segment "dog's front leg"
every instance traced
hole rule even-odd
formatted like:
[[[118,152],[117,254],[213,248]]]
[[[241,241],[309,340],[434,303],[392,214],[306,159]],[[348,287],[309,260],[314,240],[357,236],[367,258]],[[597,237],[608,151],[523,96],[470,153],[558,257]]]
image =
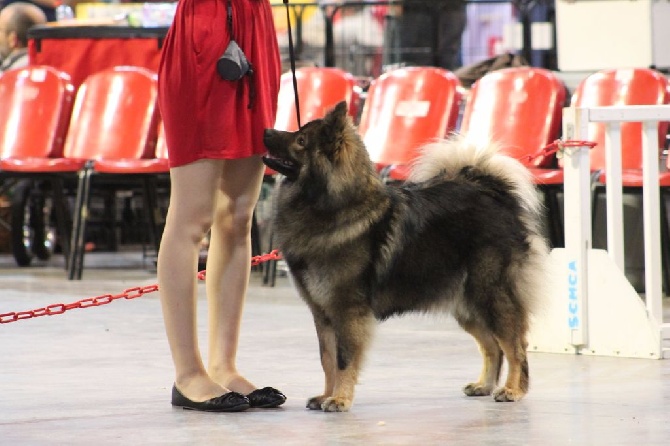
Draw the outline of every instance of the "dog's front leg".
[[[325,399],[321,405],[322,409],[327,412],[341,412],[348,411],[353,403],[355,388],[365,355],[370,342],[375,321],[371,315],[362,313],[360,309],[346,311],[338,317],[333,325],[336,342],[336,367],[333,391],[331,396]]]
[[[335,333],[329,320],[319,309],[312,308],[319,345],[320,358],[325,377],[325,386],[324,393],[310,398],[307,402],[307,408],[314,410],[321,410],[324,401],[333,394],[337,364],[336,363],[336,342]]]

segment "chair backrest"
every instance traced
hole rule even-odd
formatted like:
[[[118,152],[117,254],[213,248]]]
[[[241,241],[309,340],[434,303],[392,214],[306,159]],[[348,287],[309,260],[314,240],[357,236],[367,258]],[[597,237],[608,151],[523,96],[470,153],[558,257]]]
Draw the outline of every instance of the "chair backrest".
[[[45,66],[32,66],[7,71],[0,76],[0,158],[15,157],[58,157],[62,155],[63,145],[74,100],[74,88],[68,74],[54,68]]]
[[[168,150],[165,135],[164,125],[162,121],[161,121],[158,128],[158,132],[155,153],[155,157],[159,159],[168,159]]]
[[[154,157],[158,118],[157,95],[157,77],[154,72],[140,67],[116,67],[89,75],[80,86],[77,92],[67,137],[65,142],[64,155],[69,158],[88,159],[133,159]]]
[[[371,160],[379,165],[408,164],[417,157],[419,147],[436,139],[445,137],[456,125],[462,92],[459,80],[454,74],[441,68],[431,67],[404,67],[387,72],[372,81],[362,110],[359,131],[370,154]]]
[[[341,101],[346,101],[351,107],[354,88],[356,84],[355,78],[350,74],[338,68],[302,67],[296,70],[296,77],[298,92],[301,124],[323,117],[332,108]],[[296,131],[298,127],[296,112],[292,72],[282,74],[278,99],[278,108],[274,127],[279,130],[290,131]]]
[[[529,159],[560,136],[562,110],[566,100],[566,88],[560,79],[549,70],[531,67],[515,67],[503,69],[488,73],[474,83],[468,97],[464,112],[460,131],[469,140],[479,143],[494,141],[499,144],[502,152],[517,159],[527,165],[548,167],[555,162],[555,157],[537,157]]]
[[[668,81],[662,74],[652,69],[642,68],[603,69],[585,78],[578,86],[571,99],[571,105],[578,107],[606,106],[617,105],[658,105],[668,103],[670,98],[668,91]],[[623,168],[638,169],[642,168],[642,156],[641,123],[621,123],[622,163]],[[590,152],[591,169],[596,170],[605,168],[605,124],[591,123],[589,127],[589,133],[588,140],[598,143]],[[659,147],[663,148],[668,128],[668,122],[659,123]]]

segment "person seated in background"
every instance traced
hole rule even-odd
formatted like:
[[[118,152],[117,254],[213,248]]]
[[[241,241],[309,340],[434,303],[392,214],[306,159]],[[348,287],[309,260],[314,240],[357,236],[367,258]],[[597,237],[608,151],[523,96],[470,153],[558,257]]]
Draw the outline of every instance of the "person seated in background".
[[[3,8],[17,2],[33,4],[43,11],[45,15],[48,22],[56,21],[56,17],[55,10],[57,6],[63,3],[70,5],[74,8],[76,1],[72,0],[0,0],[0,6]]]
[[[46,17],[42,10],[33,4],[21,2],[17,2],[11,4],[0,10],[0,56],[2,59],[0,66],[0,73],[11,69],[20,68],[28,65],[28,40],[27,35],[28,29],[35,25],[47,23]]]

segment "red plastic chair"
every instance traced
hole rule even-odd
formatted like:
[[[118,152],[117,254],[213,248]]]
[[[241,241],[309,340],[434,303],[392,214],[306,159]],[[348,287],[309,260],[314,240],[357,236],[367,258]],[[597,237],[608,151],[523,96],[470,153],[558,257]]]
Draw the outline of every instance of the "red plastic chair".
[[[668,91],[668,82],[664,75],[654,70],[645,68],[605,69],[589,76],[580,83],[572,96],[571,105],[577,107],[609,106],[614,105],[658,105],[668,103],[670,98]],[[642,153],[641,148],[641,123],[621,123],[622,165],[624,176],[624,184],[636,187],[641,186]],[[593,123],[589,127],[588,140],[598,143],[590,152],[591,170],[603,172],[598,177],[598,181],[605,182],[605,124]],[[659,124],[659,147],[664,147],[668,126],[668,122]]]
[[[485,75],[474,84],[469,94],[463,117],[460,131],[471,140],[487,141],[492,140],[498,142],[505,153],[520,160],[530,167],[553,167],[555,160],[550,157],[540,156],[531,160],[527,156],[532,156],[557,138],[560,132],[562,109],[565,103],[566,93],[565,86],[557,76],[550,71],[541,68],[519,67],[498,70]]]
[[[352,114],[356,111],[355,95],[356,79],[350,74],[342,69],[330,67],[302,67],[297,69],[295,73],[297,86],[301,124],[324,117],[326,113],[341,101],[346,101]],[[299,129],[297,117],[292,72],[287,72],[282,75],[280,82],[280,88],[278,98],[278,108],[274,128],[285,131],[295,131]],[[274,285],[276,274],[276,262],[272,261],[264,264],[263,284]],[[252,253],[256,255],[261,254],[260,237],[257,221],[254,215],[252,231]],[[264,182],[273,183],[276,172],[266,167],[264,178]],[[274,238],[270,234],[270,244]]]
[[[534,177],[535,182],[543,191],[548,212],[549,235],[554,246],[561,246],[563,242],[563,227],[557,193],[563,189],[563,169],[556,169],[556,156],[537,155],[540,151],[560,136],[562,111],[566,99],[566,88],[560,79],[549,70],[530,67],[517,67],[494,71],[480,78],[472,87],[465,107],[460,131],[470,140],[477,142],[496,141],[500,146],[502,152],[519,160],[529,168]]]
[[[323,117],[332,108],[341,101],[345,101],[354,109],[353,97],[356,80],[352,75],[338,68],[326,67],[302,67],[295,70],[298,93],[301,124]],[[297,131],[299,127],[297,117],[292,72],[282,74],[280,81],[280,88],[278,96],[278,106],[274,128],[285,131]],[[272,179],[276,172],[266,167],[265,174],[265,179]]]
[[[164,126],[162,122],[160,122],[158,131],[155,154],[155,159],[159,160],[164,163],[164,167],[167,167],[166,171],[169,170],[169,164],[167,163],[168,157],[168,153],[167,142],[165,136]]]
[[[323,117],[331,109],[341,101],[345,101],[353,108],[353,99],[356,80],[352,75],[338,68],[303,67],[296,70],[296,77],[298,92],[301,124]],[[290,131],[298,130],[292,74],[288,72],[281,77],[278,101],[278,109],[274,127],[279,130]]]
[[[74,96],[74,88],[68,74],[51,67],[41,66],[34,66],[4,72],[0,78],[0,150],[0,159],[15,157],[48,157],[61,156]]]
[[[27,160],[34,158],[42,159],[61,156],[65,137],[74,99],[74,88],[68,74],[54,68],[45,66],[33,66],[7,71],[0,76],[0,156],[0,177],[12,180],[2,184],[2,189],[9,189],[19,180],[47,184],[51,187],[42,190],[53,198],[57,237],[64,241],[69,239],[68,215],[65,210],[64,187],[60,177],[43,175],[40,170],[32,170]],[[36,240],[39,231],[43,237],[46,215],[33,215],[38,221],[12,223],[12,234],[23,234],[23,226],[28,223],[33,226],[38,225],[43,227],[34,229],[32,244],[33,252],[14,249],[14,257],[19,265],[28,266],[34,253],[45,260],[50,254],[40,254],[35,250],[44,246],[45,240]],[[69,246],[64,242],[63,250],[67,257]],[[30,198],[26,198],[25,205],[31,205]],[[22,187],[26,192],[33,187]],[[46,198],[42,195],[40,201]]]
[[[91,74],[81,85],[77,94],[69,129],[65,144],[63,161],[78,166],[79,178],[75,205],[68,274],[68,279],[81,279],[84,253],[84,237],[93,177],[101,176],[101,180],[107,180],[105,186],[132,188],[138,181],[142,182],[146,213],[156,246],[158,245],[153,217],[156,204],[151,201],[151,192],[147,179],[158,170],[164,172],[165,162],[154,162],[158,127],[157,76],[153,71],[137,67],[118,67]]]
[[[622,105],[658,105],[670,103],[670,84],[663,74],[649,68],[623,68],[602,70],[589,76],[580,83],[572,96],[571,105],[579,107]],[[641,194],[642,190],[642,123],[621,123],[621,134],[622,183],[625,193]],[[607,174],[605,170],[605,124],[593,123],[589,127],[588,140],[598,143],[590,152],[590,162],[596,183],[593,189],[592,219],[596,222],[598,197],[605,191],[603,187],[607,182]],[[664,278],[666,289],[670,286],[670,261],[667,249],[670,239],[664,195],[661,200],[662,237],[664,270]],[[660,172],[659,179],[662,194],[667,195],[670,187],[670,172]],[[659,123],[658,143],[661,151],[665,148],[668,122]]]
[[[1,168],[7,171],[33,173],[58,173],[77,172],[83,169],[87,162],[92,160],[150,158],[154,157],[157,126],[156,87],[156,75],[146,69],[131,67],[116,67],[90,76],[86,79],[77,92],[62,153],[32,153],[27,156],[12,156],[2,162]]]
[[[420,147],[430,142],[444,137],[456,127],[462,92],[459,80],[454,74],[444,69],[432,67],[407,67],[393,70],[382,75],[372,81],[363,108],[359,127],[359,131],[370,154],[371,160],[391,178],[397,180],[406,180],[407,168],[418,155]]]

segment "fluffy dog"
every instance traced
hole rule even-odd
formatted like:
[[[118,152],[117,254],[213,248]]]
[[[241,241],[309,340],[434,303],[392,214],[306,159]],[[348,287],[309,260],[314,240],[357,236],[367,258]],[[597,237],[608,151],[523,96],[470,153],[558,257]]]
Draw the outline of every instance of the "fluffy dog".
[[[380,178],[347,112],[346,103],[339,103],[325,118],[309,122],[296,133],[267,129],[263,138],[269,152],[264,163],[284,176],[277,197],[277,213],[274,224],[276,240],[301,295],[313,314],[325,378],[325,392],[308,400],[307,408],[328,411],[349,411],[354,397],[354,389],[376,322],[409,312],[450,312],[462,328],[476,339],[483,357],[483,368],[478,379],[462,389],[469,396],[492,395],[496,401],[518,401],[528,392],[529,384],[526,337],[535,300],[543,294],[548,250],[540,229],[541,206],[527,170],[517,161],[497,153],[495,146],[474,147],[458,136],[426,146],[408,181],[400,185],[388,185]],[[508,361],[508,375],[504,386],[497,387],[504,356]]]

